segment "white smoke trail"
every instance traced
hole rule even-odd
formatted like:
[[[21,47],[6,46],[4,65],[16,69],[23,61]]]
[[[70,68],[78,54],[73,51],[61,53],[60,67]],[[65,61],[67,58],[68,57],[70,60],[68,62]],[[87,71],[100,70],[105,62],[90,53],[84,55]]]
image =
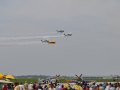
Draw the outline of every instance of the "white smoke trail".
[[[43,43],[39,40],[46,39],[57,38],[64,37],[64,35],[57,35],[55,36],[33,36],[19,37],[0,37],[0,46],[10,46],[23,45],[37,44],[45,44],[47,43]]]
[[[50,32],[46,33],[40,33],[40,35],[51,34],[57,34],[57,32]]]
[[[40,41],[31,41],[29,42],[0,42],[0,46],[13,46],[20,45],[24,45],[37,44],[44,44]]]
[[[43,39],[56,38],[64,37],[64,35],[60,35],[58,36],[35,36],[23,37],[0,37],[0,41],[4,41],[15,40],[26,40],[39,39]]]

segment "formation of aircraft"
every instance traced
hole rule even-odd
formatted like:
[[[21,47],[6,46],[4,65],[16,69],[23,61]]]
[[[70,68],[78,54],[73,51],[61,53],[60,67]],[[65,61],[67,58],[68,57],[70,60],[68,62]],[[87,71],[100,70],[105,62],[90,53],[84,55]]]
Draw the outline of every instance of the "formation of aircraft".
[[[57,33],[61,33],[62,34],[63,32],[64,34],[62,35],[66,37],[69,37],[73,35],[70,33],[66,33],[68,34],[64,33],[64,32],[65,31],[61,29],[62,30],[57,30],[56,29]],[[45,39],[47,40],[42,40],[41,39],[42,43],[55,44],[56,44],[56,41],[52,40],[49,40]],[[54,35],[53,37],[55,37]]]
[[[70,33],[66,33],[68,34],[64,33],[64,31],[65,33],[65,31],[61,29],[62,30],[55,30],[59,33],[63,33],[65,34],[63,35],[66,36],[72,36],[72,34]]]
[[[56,44],[56,42],[57,41],[53,40],[50,39],[64,37],[69,37],[73,35],[70,33],[65,33],[65,32],[63,29],[57,30],[55,31],[59,34],[53,35],[51,35],[47,36],[49,35],[39,36],[33,36],[19,37],[0,37],[0,44],[7,45],[5,44],[11,45],[15,45],[13,44],[20,45],[21,45],[21,44],[22,43],[22,45],[23,45],[27,43],[28,41],[28,44],[34,44],[34,41],[37,40],[36,43],[38,42],[38,44],[40,39],[42,43],[52,44]],[[21,42],[22,41],[26,41],[25,42]]]

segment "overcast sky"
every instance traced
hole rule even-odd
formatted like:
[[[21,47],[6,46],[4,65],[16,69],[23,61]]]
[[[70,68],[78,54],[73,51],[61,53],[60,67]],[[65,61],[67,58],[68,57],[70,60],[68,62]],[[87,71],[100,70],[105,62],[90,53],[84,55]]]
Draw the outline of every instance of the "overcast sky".
[[[0,72],[4,74],[23,75],[40,75],[38,74],[47,75],[54,75],[58,74],[65,75],[70,75],[79,74],[83,73],[83,75],[113,75],[120,74],[119,68],[120,66],[120,26],[120,0],[0,0],[0,38],[5,37],[18,37],[37,36],[42,34],[40,33],[47,33],[47,35],[52,35],[48,33],[54,32],[58,29],[63,29],[67,32],[72,32],[73,36],[69,38],[56,38],[57,44],[53,46],[48,45],[39,43],[23,45],[0,45]]]

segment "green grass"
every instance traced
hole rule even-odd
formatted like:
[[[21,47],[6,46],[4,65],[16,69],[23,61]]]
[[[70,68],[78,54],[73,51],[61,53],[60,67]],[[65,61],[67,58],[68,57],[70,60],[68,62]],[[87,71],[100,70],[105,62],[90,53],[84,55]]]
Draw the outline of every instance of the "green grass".
[[[31,83],[37,82],[37,79],[33,78],[28,79],[26,78],[22,78],[18,79],[10,80],[13,82],[17,82],[21,83],[21,82],[23,83],[28,82],[26,83],[30,83],[33,82]]]
[[[27,83],[30,83],[33,82],[31,83],[38,82],[38,79],[36,78],[28,78],[30,79],[26,78],[18,78],[20,79],[10,80],[13,82],[17,82],[22,83],[20,82],[25,83],[27,80]],[[120,80],[107,79],[97,79],[93,81],[100,82],[115,82],[120,81]],[[62,83],[66,83],[68,80],[64,79],[61,79],[57,82]],[[69,80],[69,81],[70,81],[71,80]]]

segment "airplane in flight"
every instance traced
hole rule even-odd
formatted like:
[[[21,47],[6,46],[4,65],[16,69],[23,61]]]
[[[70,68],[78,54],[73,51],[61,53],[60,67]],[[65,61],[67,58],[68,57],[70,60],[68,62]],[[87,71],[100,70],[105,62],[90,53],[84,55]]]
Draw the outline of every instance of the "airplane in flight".
[[[42,40],[41,39],[42,43],[54,44],[56,44],[56,41],[52,40]]]
[[[59,33],[64,33],[64,30],[60,29],[62,30],[55,30]]]
[[[66,34],[63,35],[65,36],[72,36],[72,34],[70,33]]]

